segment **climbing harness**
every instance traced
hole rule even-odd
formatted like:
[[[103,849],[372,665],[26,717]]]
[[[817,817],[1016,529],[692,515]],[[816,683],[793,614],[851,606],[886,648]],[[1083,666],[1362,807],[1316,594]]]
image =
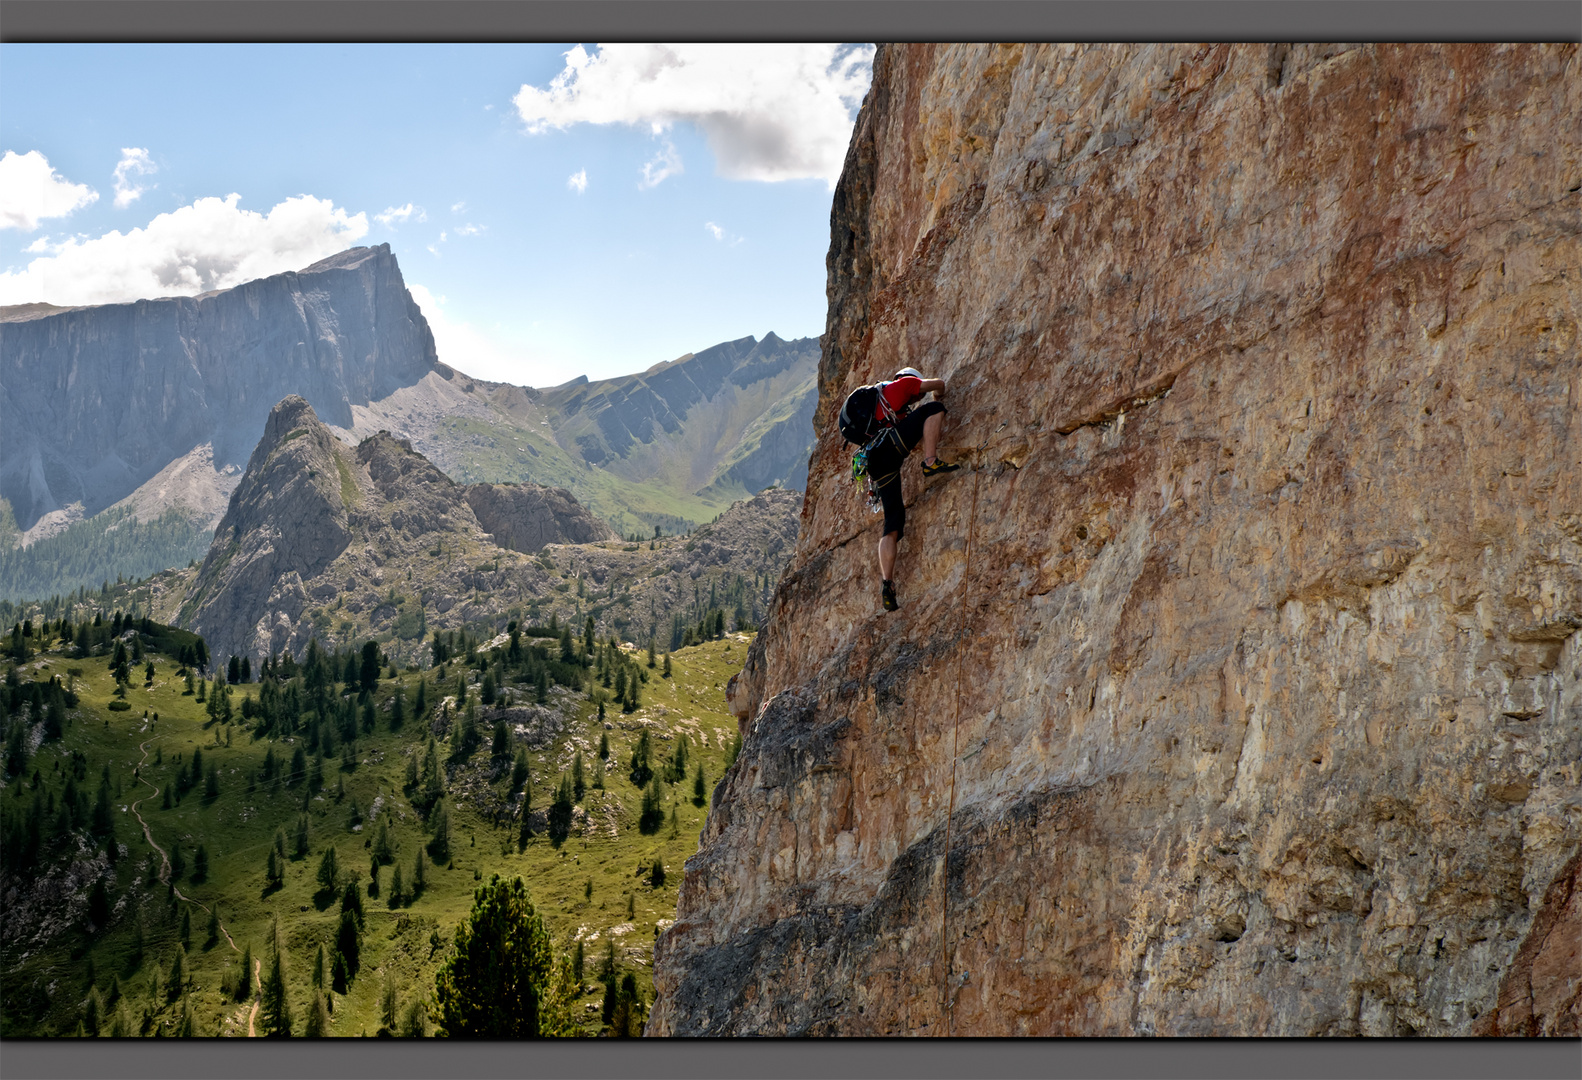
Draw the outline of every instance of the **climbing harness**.
[[[866,494],[868,507],[871,514],[882,511],[882,503],[878,490],[899,473],[899,465],[896,470],[881,477],[873,476],[869,470],[869,461],[871,453],[887,441],[893,442],[901,457],[905,457],[906,449],[898,430],[893,426],[886,426],[871,440],[856,451],[852,459],[852,479],[858,482],[866,481]]]

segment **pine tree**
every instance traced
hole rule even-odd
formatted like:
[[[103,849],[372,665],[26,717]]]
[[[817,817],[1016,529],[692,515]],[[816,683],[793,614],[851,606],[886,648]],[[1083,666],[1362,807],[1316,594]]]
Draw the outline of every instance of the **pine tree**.
[[[426,861],[423,851],[420,847],[417,852],[413,870],[412,891],[412,898],[419,897],[426,887]]]
[[[398,1008],[397,993],[393,975],[387,971],[383,990],[380,1002],[382,1026],[393,1034],[397,1026]]]
[[[261,990],[261,1019],[266,1036],[285,1037],[291,1034],[292,1020],[285,979],[284,945],[277,918],[273,921],[272,936],[271,962]]]
[[[450,824],[448,810],[442,802],[435,810],[432,836],[428,846],[429,853],[436,865],[448,862],[450,858]]]
[[[496,875],[476,890],[472,914],[456,929],[453,953],[435,977],[435,995],[442,1032],[452,1037],[516,1038],[568,1034],[573,1030],[570,1006],[575,994],[570,963],[556,961],[551,940],[519,877],[507,882]]]
[[[338,957],[344,959],[348,984],[355,977],[359,969],[362,933],[355,914],[352,910],[342,910],[336,940],[336,949]]]
[[[321,990],[324,986],[326,975],[326,955],[322,941],[317,948],[311,979],[311,986],[316,990]]]
[[[671,654],[668,650],[664,655],[664,659],[662,673],[662,678],[670,678],[672,675]]]
[[[654,775],[644,793],[639,820],[639,830],[647,836],[657,832],[664,819],[663,800],[659,777]]]
[[[553,802],[548,812],[548,833],[552,843],[558,846],[569,834],[574,805],[570,779],[563,774]]]
[[[310,847],[309,824],[308,816],[304,813],[299,815],[295,841],[295,858],[305,858],[309,853]]]
[[[311,995],[312,999],[304,1031],[305,1037],[316,1038],[327,1037],[330,1033],[330,1018],[324,993],[316,988]]]
[[[218,903],[211,908],[207,931],[205,947],[209,948],[218,943],[222,930],[218,914]]]
[[[639,787],[647,785],[653,773],[650,762],[651,747],[648,730],[645,726],[641,731],[630,761],[630,778],[633,784]]]
[[[381,818],[372,848],[372,855],[377,865],[388,864],[395,859],[386,820]]]
[[[350,912],[355,918],[359,932],[365,927],[365,914],[361,890],[357,882],[353,880],[347,882],[342,893],[341,908],[342,912]]]
[[[572,787],[573,795],[575,803],[581,803],[587,789],[583,758],[580,749],[574,757],[572,776]]]
[[[529,767],[525,749],[520,749],[517,754],[513,766],[511,778],[511,790],[515,792],[521,790],[529,775]]]
[[[187,986],[187,947],[177,943],[176,950],[176,957],[171,962],[171,975],[165,985],[165,992],[173,1002],[180,997]]]
[[[90,987],[86,1000],[83,1021],[86,1035],[97,1036],[105,1012],[105,1008],[101,994],[96,987]]]
[[[243,950],[240,978],[235,991],[235,997],[237,1001],[246,1001],[251,996],[254,976],[254,968],[250,943]]]
[[[184,906],[182,912],[179,928],[178,937],[180,942],[183,947],[190,945],[191,924],[190,913],[190,909]]]
[[[387,897],[387,906],[393,909],[401,905],[405,899],[405,894],[401,868],[398,863],[393,870],[392,879]]]
[[[607,732],[601,731],[599,749],[598,755],[601,760],[607,760],[609,757],[609,745]]]
[[[330,845],[323,853],[317,875],[317,879],[322,888],[328,892],[334,892],[338,889],[340,876],[336,846]]]
[[[396,690],[391,704],[390,727],[391,732],[399,731],[406,721],[406,703],[404,687],[401,683],[397,681]]]
[[[200,844],[195,853],[191,880],[195,883],[200,884],[207,880],[208,866],[208,858],[205,845]]]
[[[706,780],[701,760],[697,766],[693,786],[693,800],[695,805],[702,807],[707,799]]]

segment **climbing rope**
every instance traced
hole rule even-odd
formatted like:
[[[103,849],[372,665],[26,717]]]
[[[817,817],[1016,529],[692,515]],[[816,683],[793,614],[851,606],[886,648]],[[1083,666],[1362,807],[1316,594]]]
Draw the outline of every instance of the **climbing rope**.
[[[961,640],[965,635],[965,627],[958,635],[954,716],[952,727],[952,752],[942,882],[941,940],[942,988],[941,1016],[945,1037],[952,1035],[953,1009],[950,990],[950,962],[948,930],[949,884],[949,864],[955,796],[957,755],[959,748],[959,725],[962,673],[962,657]],[[974,480],[964,556],[964,562],[958,609],[966,617],[967,580],[971,565],[971,549],[976,516],[980,471],[975,461],[973,469]]]

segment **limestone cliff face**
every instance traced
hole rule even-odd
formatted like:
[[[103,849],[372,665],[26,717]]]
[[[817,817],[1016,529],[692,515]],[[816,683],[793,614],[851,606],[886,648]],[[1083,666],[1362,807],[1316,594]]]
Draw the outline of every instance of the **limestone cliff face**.
[[[383,398],[438,368],[432,333],[406,288],[389,245],[348,250],[297,272],[276,275],[213,294],[71,309],[7,309],[0,325],[0,496],[8,500],[24,530],[45,514],[78,502],[89,517],[128,495],[176,461],[204,447],[215,469],[244,462],[270,409],[287,394],[299,394],[317,404],[331,422],[349,427],[352,406]]]
[[[748,733],[686,872],[677,922],[658,943],[652,1033],[1261,1034],[1577,1033],[1576,864],[1582,814],[1582,372],[1578,357],[1582,78],[1576,46],[913,46],[881,48],[834,203],[819,417],[827,419],[850,388],[911,364],[948,380],[946,447],[971,469],[924,484],[908,462],[909,521],[897,571],[902,609],[881,612],[873,556],[879,530],[847,478],[847,450],[826,422],[814,454],[797,550],[732,696]]]

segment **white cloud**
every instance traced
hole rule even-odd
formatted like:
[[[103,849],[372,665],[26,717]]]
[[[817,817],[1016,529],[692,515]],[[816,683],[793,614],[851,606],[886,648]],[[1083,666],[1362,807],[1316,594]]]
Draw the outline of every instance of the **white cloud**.
[[[465,211],[466,207],[466,203],[464,200],[452,204],[450,208],[453,213],[460,213]]]
[[[427,250],[437,257],[440,255],[439,247],[447,241],[448,237],[447,231],[442,230],[439,235],[435,243],[427,246]]]
[[[711,233],[716,241],[722,241],[726,232],[719,226],[711,221],[704,224],[704,229]]]
[[[74,184],[55,172],[41,152],[34,150],[22,155],[8,150],[0,160],[0,228],[15,228],[27,231],[37,229],[40,219],[64,216],[97,200],[99,194],[84,184]]]
[[[684,172],[683,163],[673,144],[667,139],[664,146],[653,159],[643,165],[641,171],[641,178],[638,183],[639,189],[648,189],[656,186],[669,177]]]
[[[427,220],[426,213],[424,209],[410,202],[400,207],[388,207],[384,212],[374,215],[375,220],[388,227],[412,221],[420,223]]]
[[[531,134],[581,123],[649,125],[657,134],[678,122],[691,122],[703,131],[715,155],[719,173],[727,178],[768,181],[821,177],[833,188],[844,161],[854,114],[869,86],[874,48],[824,44],[706,44],[676,45],[604,44],[591,54],[580,45],[566,53],[566,65],[545,90],[524,84],[512,101]]]
[[[305,266],[347,248],[368,231],[365,213],[352,215],[326,201],[305,194],[285,200],[265,214],[238,208],[240,196],[234,193],[223,199],[210,197],[154,218],[147,227],[87,239],[73,238],[48,246],[49,255],[33,260],[22,271],[0,273],[0,305],[43,301],[66,305],[110,303],[174,295],[193,295]]]
[[[574,190],[579,194],[585,192],[587,185],[587,175],[585,168],[568,177],[567,184],[568,188]]]
[[[485,227],[476,225],[471,223],[466,223],[456,229],[457,234],[463,236],[470,236],[477,235],[485,231]]]
[[[148,150],[143,148],[122,148],[122,157],[114,169],[113,176],[115,191],[114,205],[118,208],[125,208],[140,197],[147,189],[130,178],[157,172],[157,166],[152,160]]]

